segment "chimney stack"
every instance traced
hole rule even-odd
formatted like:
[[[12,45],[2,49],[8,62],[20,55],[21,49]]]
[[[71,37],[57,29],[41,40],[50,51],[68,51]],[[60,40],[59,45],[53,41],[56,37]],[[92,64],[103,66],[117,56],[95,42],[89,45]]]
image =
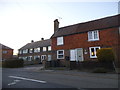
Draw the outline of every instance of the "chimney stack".
[[[43,39],[45,38],[41,38],[41,41],[45,40]]]
[[[58,19],[55,19],[54,22],[54,34],[59,28],[59,23]]]

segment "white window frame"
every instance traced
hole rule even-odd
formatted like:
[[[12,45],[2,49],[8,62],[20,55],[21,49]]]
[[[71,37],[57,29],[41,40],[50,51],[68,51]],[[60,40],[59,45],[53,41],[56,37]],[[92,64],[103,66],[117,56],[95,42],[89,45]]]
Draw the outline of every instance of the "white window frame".
[[[41,61],[45,60],[46,59],[46,55],[41,55]]]
[[[28,56],[28,61],[32,61],[32,56]]]
[[[64,51],[65,50],[58,50],[57,53],[57,59],[64,59]],[[63,57],[61,58],[59,58],[59,55],[63,55]],[[61,54],[59,54],[59,51],[62,51],[63,53]]]
[[[100,46],[98,46],[96,47],[89,47],[90,54],[90,58],[97,58],[96,51],[97,53],[96,48],[98,48],[100,49]],[[92,53],[91,49],[93,48],[94,50],[95,56],[92,56],[92,54],[91,51]]]
[[[23,51],[23,55],[24,54],[28,53],[28,49],[24,49]]]
[[[57,45],[63,45],[64,44],[64,40],[63,36],[61,37],[57,37]]]
[[[40,52],[40,48],[34,48],[34,53]]]
[[[33,49],[31,49],[33,48],[29,49],[29,53],[33,53]]]
[[[95,41],[99,40],[99,31],[97,30],[93,31],[89,31],[88,34],[88,41]],[[97,38],[95,38],[95,33],[96,31]]]
[[[27,60],[27,56],[23,57],[23,60],[26,61]]]
[[[47,48],[45,47],[43,47],[43,52],[47,51]]]
[[[22,54],[22,50],[19,50],[19,54]]]
[[[38,59],[36,58],[40,59],[40,56],[36,55],[35,57],[34,55],[34,60]]]
[[[49,47],[48,45],[48,51],[51,51],[52,50],[50,45]]]

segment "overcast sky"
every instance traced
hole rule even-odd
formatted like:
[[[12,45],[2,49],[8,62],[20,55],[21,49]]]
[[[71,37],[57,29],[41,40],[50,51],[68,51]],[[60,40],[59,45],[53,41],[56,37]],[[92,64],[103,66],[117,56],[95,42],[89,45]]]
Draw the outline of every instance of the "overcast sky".
[[[16,54],[18,49],[26,44],[31,42],[31,40],[37,41],[41,40],[41,38],[49,39],[53,33],[54,29],[53,28],[53,22],[55,19],[59,19],[60,25],[60,27],[62,27],[70,25],[88,21],[97,19],[118,14],[118,0],[107,0],[105,3],[105,0],[103,0],[104,2],[95,2],[94,0],[90,2],[91,1],[82,2],[78,0],[71,1],[55,1],[53,0],[48,2],[47,0],[44,0],[44,2],[39,0],[0,0],[0,43],[4,44],[14,49]]]

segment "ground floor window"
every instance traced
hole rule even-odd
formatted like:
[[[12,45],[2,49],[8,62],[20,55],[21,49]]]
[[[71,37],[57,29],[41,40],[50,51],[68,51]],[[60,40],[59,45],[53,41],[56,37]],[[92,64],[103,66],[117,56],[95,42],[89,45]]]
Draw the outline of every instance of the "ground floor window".
[[[58,50],[57,53],[57,59],[64,59],[64,50]]]
[[[21,57],[19,57],[19,59],[24,59]]]
[[[98,49],[100,49],[100,47],[89,47],[90,53],[90,58],[97,58],[97,55],[96,54]]]
[[[34,60],[39,60],[40,58],[40,56],[34,56]]]
[[[46,55],[41,55],[41,60],[45,60],[46,59]]]
[[[22,58],[25,62],[27,59],[27,57],[22,57]]]
[[[28,56],[28,61],[31,61],[32,60],[32,56]]]

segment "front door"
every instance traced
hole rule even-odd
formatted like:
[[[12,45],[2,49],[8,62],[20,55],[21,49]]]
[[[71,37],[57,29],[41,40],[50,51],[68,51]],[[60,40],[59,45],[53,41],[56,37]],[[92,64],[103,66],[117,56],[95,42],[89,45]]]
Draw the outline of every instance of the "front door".
[[[51,55],[48,55],[48,61],[51,61]]]
[[[83,55],[83,48],[76,48],[78,49],[74,49],[70,50],[70,61],[83,61],[84,60]]]
[[[77,50],[76,48],[77,54],[77,59],[75,60],[79,61],[83,61],[84,60],[83,55],[83,48],[78,48]]]
[[[74,49],[72,50],[70,50],[70,61],[76,61],[76,50]]]

